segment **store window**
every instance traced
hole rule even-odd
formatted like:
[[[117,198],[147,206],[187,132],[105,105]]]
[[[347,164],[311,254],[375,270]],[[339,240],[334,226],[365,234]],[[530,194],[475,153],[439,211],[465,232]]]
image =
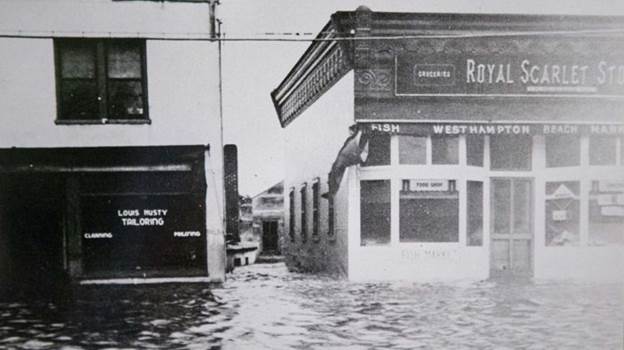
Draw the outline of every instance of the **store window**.
[[[579,197],[580,191],[579,182],[547,182],[545,189],[546,193],[545,214],[545,242],[547,246],[573,246],[579,244],[580,221],[580,204]]]
[[[318,237],[319,229],[320,214],[319,209],[320,201],[319,186],[319,182],[318,180],[313,183],[312,188],[312,198],[313,202],[312,213],[312,237]]]
[[[145,44],[144,40],[128,39],[55,39],[59,115],[57,121],[61,123],[71,121],[100,123],[104,120],[108,122],[147,122],[145,70]]]
[[[546,167],[555,167],[580,166],[580,138],[575,135],[551,135],[546,137],[545,141],[546,143]]]
[[[590,165],[616,165],[616,158],[617,138],[609,136],[591,136],[590,139],[590,150],[589,155]]]
[[[426,164],[427,160],[427,137],[414,136],[410,135],[399,135],[399,164]]]
[[[291,189],[289,193],[289,236],[291,241],[295,241],[295,194],[294,189]]]
[[[300,213],[301,227],[300,232],[303,243],[307,240],[307,186],[305,183],[300,190]]]
[[[592,185],[589,200],[589,245],[624,244],[624,180],[602,180],[600,181],[592,181]]]
[[[400,196],[400,242],[458,242],[459,199],[454,180],[429,180],[412,179],[403,181]]]
[[[368,149],[368,156],[366,162],[362,165],[367,166],[375,166],[390,165],[390,134],[372,134],[369,140]]]
[[[436,136],[432,138],[432,164],[459,164],[459,137],[455,136]]]
[[[467,216],[467,242],[468,246],[483,246],[483,182],[475,181],[467,181],[467,207],[468,211]]]
[[[505,135],[497,135],[490,138],[490,146],[491,168],[494,170],[531,170],[532,136]]]
[[[482,167],[484,163],[484,136],[466,135],[467,160],[467,164],[470,166],[477,166]]]
[[[386,244],[390,242],[390,222],[391,218],[390,211],[390,180],[371,180],[360,182],[360,202],[361,208],[360,219],[361,245],[365,245]]]

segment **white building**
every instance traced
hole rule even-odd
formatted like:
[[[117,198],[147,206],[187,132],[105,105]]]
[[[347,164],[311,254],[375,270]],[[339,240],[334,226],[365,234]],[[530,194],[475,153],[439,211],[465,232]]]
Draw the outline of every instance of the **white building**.
[[[354,280],[400,279],[417,280],[480,279],[498,275],[522,275],[542,279],[624,280],[624,200],[624,22],[620,17],[439,14],[373,12],[363,7],[353,12],[336,12],[272,95],[286,138],[285,203],[286,211],[283,253],[290,268],[336,272]],[[321,195],[328,192],[328,173],[352,126],[368,141],[368,159],[362,164],[348,167],[337,192],[326,200]]]
[[[67,276],[73,281],[97,280],[115,278],[191,278],[195,280],[222,281],[224,277],[223,198],[223,167],[219,92],[218,43],[211,40],[212,1],[34,0],[5,0],[0,3],[0,105],[3,125],[0,131],[0,279],[11,282],[51,276],[55,279]]]

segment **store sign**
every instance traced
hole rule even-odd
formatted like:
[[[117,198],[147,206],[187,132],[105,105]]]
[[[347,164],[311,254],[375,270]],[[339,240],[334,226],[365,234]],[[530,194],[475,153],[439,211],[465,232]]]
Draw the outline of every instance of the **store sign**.
[[[409,190],[412,191],[444,191],[444,192],[449,190],[449,180],[430,180],[414,179],[410,179],[409,182]]]
[[[624,181],[608,180],[602,180],[604,181],[599,181],[598,187],[600,192],[624,192]]]
[[[604,52],[592,51],[580,56],[562,52],[560,56],[550,55],[524,55],[521,51],[514,55],[493,54],[489,55],[455,52],[425,56],[410,52],[399,54],[396,59],[396,96],[500,96],[521,97],[530,96],[557,97],[584,96],[618,98],[624,97],[624,57],[613,55],[606,46]]]
[[[370,131],[376,133],[406,134],[419,135],[578,135],[582,134],[597,135],[624,135],[624,124],[569,124],[565,123],[557,124],[534,124],[512,123],[400,123],[366,123],[366,128]]]
[[[98,195],[81,197],[81,219],[83,259],[87,272],[102,271],[115,271],[170,268],[203,268],[205,258],[205,221],[204,204],[201,198],[189,195]]]

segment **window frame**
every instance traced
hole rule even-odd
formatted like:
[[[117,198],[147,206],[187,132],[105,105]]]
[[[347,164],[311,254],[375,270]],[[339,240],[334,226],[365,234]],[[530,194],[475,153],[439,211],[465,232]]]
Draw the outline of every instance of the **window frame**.
[[[289,192],[289,230],[288,232],[291,243],[295,241],[295,189],[291,188]]]
[[[56,113],[55,124],[60,125],[89,124],[93,125],[108,124],[151,124],[151,119],[149,113],[149,100],[147,75],[146,40],[133,38],[56,38],[53,43],[54,49],[55,82],[56,92]],[[61,101],[63,97],[62,84],[63,80],[62,75],[62,48],[69,43],[79,43],[83,44],[90,43],[95,46],[95,76],[96,88],[98,96],[98,113],[91,118],[78,118],[68,115],[64,115]],[[141,57],[141,76],[140,81],[142,89],[143,109],[143,113],[140,118],[121,118],[111,117],[111,110],[109,100],[110,90],[109,81],[115,78],[109,78],[108,65],[108,49],[111,43],[133,43],[139,48]]]
[[[307,229],[308,223],[307,217],[308,213],[307,208],[307,183],[303,183],[300,189],[300,223],[301,221],[300,228],[300,232],[302,243],[306,242],[308,237],[308,233]]]

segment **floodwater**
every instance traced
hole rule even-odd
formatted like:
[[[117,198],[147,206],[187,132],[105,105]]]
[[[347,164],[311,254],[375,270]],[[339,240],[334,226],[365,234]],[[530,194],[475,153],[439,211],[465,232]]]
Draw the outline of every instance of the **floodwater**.
[[[573,283],[502,282],[488,281],[460,284],[378,283],[351,283],[324,277],[288,273],[282,263],[255,265],[236,269],[222,288],[210,290],[204,285],[125,286],[84,288],[57,300],[32,299],[27,302],[0,301],[0,348],[47,349],[124,349],[149,348],[174,349],[511,349],[624,349],[624,288],[620,285],[597,285]]]

